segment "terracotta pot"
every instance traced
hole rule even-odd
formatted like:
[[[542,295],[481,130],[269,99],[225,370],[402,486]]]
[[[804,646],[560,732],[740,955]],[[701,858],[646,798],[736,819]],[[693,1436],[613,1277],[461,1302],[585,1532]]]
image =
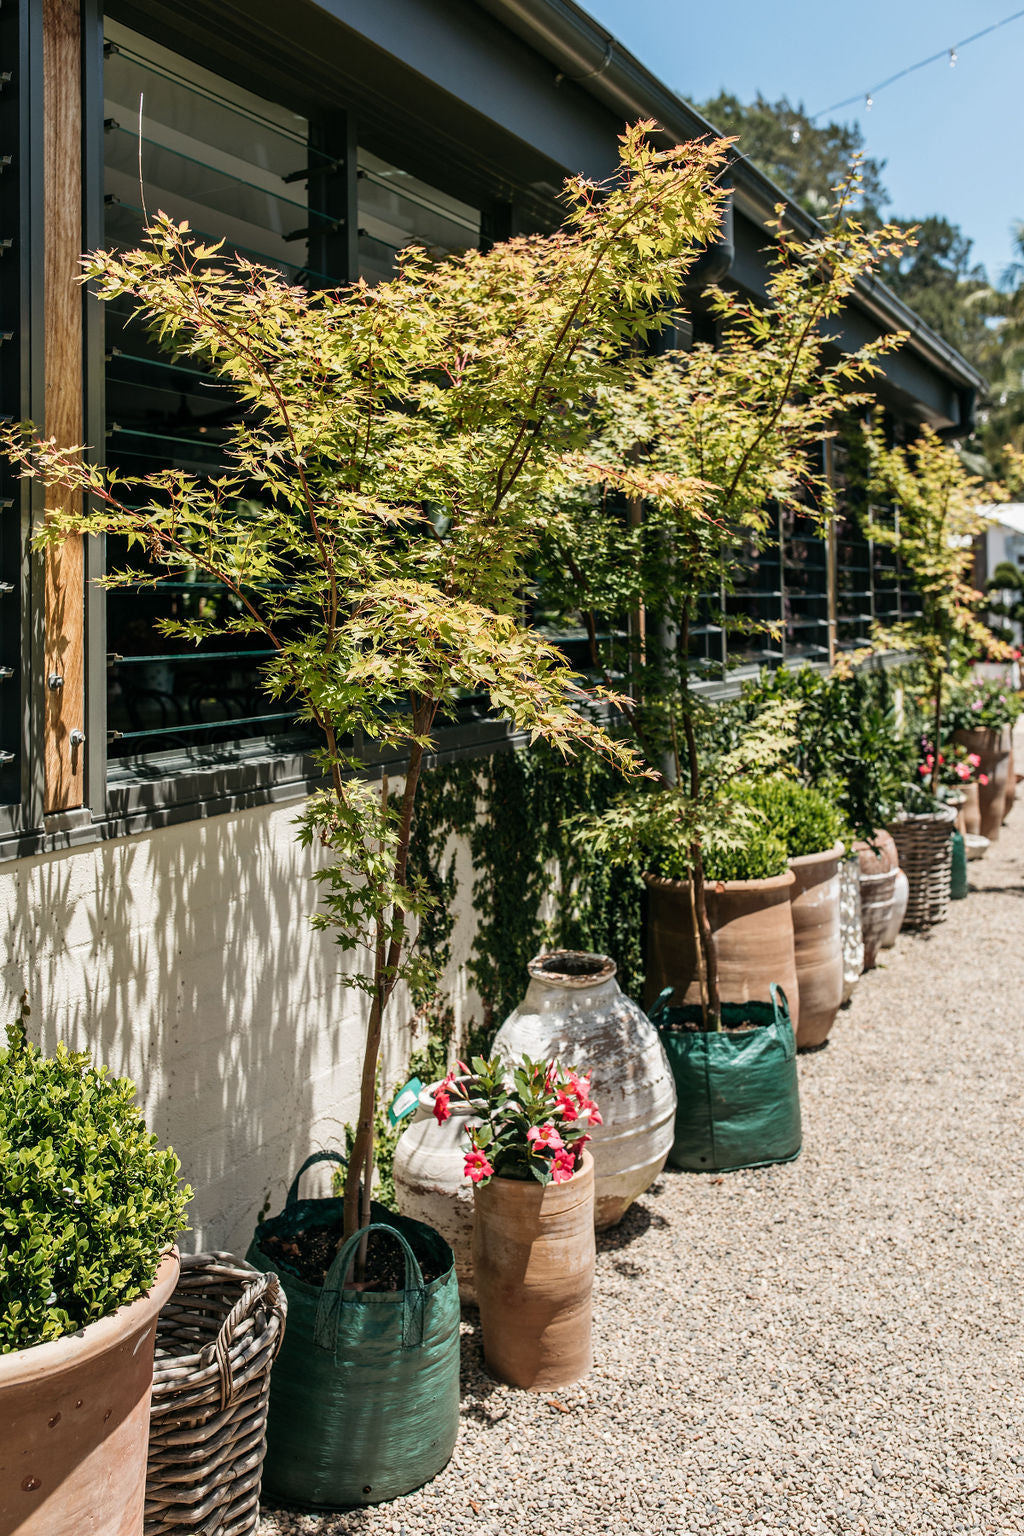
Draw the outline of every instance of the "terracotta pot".
[[[1015,760],[1011,734],[1011,744],[1007,768],[1007,777],[1003,810],[1003,821],[1008,816],[1016,798],[1017,782],[1017,774],[1015,768]]]
[[[980,826],[981,818],[979,794],[979,786],[977,782],[968,782],[963,787],[963,803],[958,817],[957,828],[964,835],[980,835]]]
[[[4,1536],[81,1536],[88,1531],[104,1536],[142,1536],[155,1334],[158,1314],[177,1284],[179,1264],[176,1250],[162,1259],[149,1294],[72,1334],[28,1349],[0,1355],[0,1533]]]
[[[863,969],[867,971],[873,968],[876,962],[878,950],[882,947],[892,916],[898,870],[894,868],[887,871],[866,874],[862,871],[860,875],[862,930],[864,949]]]
[[[796,880],[791,870],[771,879],[707,883],[708,914],[715,942],[722,1002],[767,1001],[772,981],[785,989],[795,1030],[798,1024],[800,1002],[796,969],[790,892]],[[703,966],[694,938],[690,883],[647,874],[644,878],[649,892],[646,981],[646,999],[650,1007],[666,987],[674,988],[673,1005],[699,1004]]]
[[[799,1049],[822,1045],[830,1032],[843,997],[844,970],[840,926],[840,862],[844,853],[844,844],[839,840],[831,850],[789,859],[789,866],[795,878],[790,894],[793,921],[795,961],[800,1003],[796,1040]]]
[[[585,1151],[581,1168],[568,1183],[542,1186],[535,1181],[495,1178],[476,1188],[473,1260],[487,1370],[500,1380],[522,1388],[540,1391],[566,1386],[585,1376],[592,1366],[592,1290],[595,1260],[594,1215],[594,1161]]]
[[[434,1083],[420,1091],[418,1108],[397,1143],[392,1165],[398,1212],[433,1227],[448,1243],[454,1252],[460,1299],[470,1304],[476,1301],[472,1272],[473,1186],[464,1174],[464,1159],[469,1146],[466,1130],[480,1122],[469,1105],[453,1097],[450,1103],[451,1117],[441,1126],[433,1114],[434,1095],[440,1084]]]
[[[881,942],[881,948],[892,948],[903,924],[909,899],[909,883],[906,875],[902,869],[897,869],[894,883],[891,914]]]
[[[641,1008],[622,993],[615,979],[616,963],[606,956],[576,951],[559,951],[535,957],[528,965],[530,980],[524,999],[506,1020],[495,1037],[493,1049],[506,1058],[558,1059],[564,1067],[592,1070],[591,1090],[604,1122],[594,1129],[591,1147],[595,1165],[595,1221],[599,1231],[618,1222],[633,1201],[648,1188],[663,1168],[673,1141],[676,1095],[671,1069],[655,1027]]]
[[[877,828],[873,832],[870,840],[857,840],[852,847],[852,852],[857,854],[859,869],[862,874],[876,874],[895,870],[898,866],[898,854],[891,834],[885,828]]]
[[[981,760],[980,772],[988,776],[988,784],[978,785],[980,815],[979,832],[991,840],[998,838],[1005,807],[1011,752],[1011,731],[1007,728],[1002,730],[988,729],[965,730],[960,728],[954,732],[954,740],[978,755]]]
[[[842,1000],[844,1004],[849,1000],[863,971],[864,953],[860,888],[859,858],[851,856],[842,860],[840,866],[840,927],[843,964],[843,987]]]

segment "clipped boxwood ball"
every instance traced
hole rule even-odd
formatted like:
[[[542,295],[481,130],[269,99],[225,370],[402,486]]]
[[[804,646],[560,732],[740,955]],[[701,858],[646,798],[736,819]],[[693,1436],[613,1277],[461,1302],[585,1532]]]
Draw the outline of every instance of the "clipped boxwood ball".
[[[191,1190],[180,1186],[178,1160],[171,1149],[160,1150],[133,1101],[134,1085],[59,1044],[52,1059],[24,1041],[18,1026],[8,1029],[8,1048],[0,1054],[0,1351],[7,1353],[61,1337],[110,1314],[149,1291],[161,1256],[181,1229]]]
[[[833,801],[819,791],[796,781],[779,777],[773,777],[743,785],[738,797],[762,814],[768,827],[783,843],[787,857],[794,858],[825,852],[831,849],[847,833],[843,814]]]
[[[773,830],[766,826],[756,828],[742,848],[719,850],[708,856],[705,866],[705,878],[712,881],[741,881],[773,878],[785,873],[787,866],[787,851],[783,842]]]

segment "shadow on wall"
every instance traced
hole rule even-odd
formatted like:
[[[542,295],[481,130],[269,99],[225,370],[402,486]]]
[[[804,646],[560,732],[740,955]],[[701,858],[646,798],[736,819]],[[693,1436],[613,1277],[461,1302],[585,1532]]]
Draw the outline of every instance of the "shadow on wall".
[[[0,876],[10,948],[2,977],[9,1012],[27,987],[32,1008],[31,1033],[50,1051],[59,1037],[135,1081],[143,1110],[161,1142],[173,1144],[196,1194],[183,1247],[244,1250],[261,1207],[278,1208],[293,1172],[313,1147],[342,1147],[344,1122],[354,1118],[363,1038],[364,993],[342,986],[340,972],[356,963],[307,921],[317,896],[310,877],[315,857],[294,842],[295,806],[265,807],[11,864]],[[397,998],[385,1058],[385,1081],[400,1073],[413,1045],[409,1009]]]

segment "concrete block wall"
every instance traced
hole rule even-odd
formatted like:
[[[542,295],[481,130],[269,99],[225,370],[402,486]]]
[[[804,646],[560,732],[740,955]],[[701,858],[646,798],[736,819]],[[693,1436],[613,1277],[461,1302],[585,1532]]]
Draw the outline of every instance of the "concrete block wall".
[[[356,962],[307,921],[318,891],[310,877],[318,853],[299,848],[294,838],[295,805],[263,807],[0,866],[0,906],[9,943],[0,978],[2,1016],[10,1018],[24,989],[30,994],[30,1035],[50,1050],[59,1038],[134,1080],[146,1119],[163,1144],[172,1144],[196,1193],[183,1249],[224,1248],[243,1253],[261,1208],[278,1209],[293,1172],[311,1149],[343,1146],[343,1125],[355,1118],[367,999],[342,983],[342,971]],[[466,961],[473,943],[472,878],[466,849],[453,842],[444,857],[463,859],[451,970],[445,980],[460,1024],[478,1004],[466,983]],[[408,999],[397,993],[390,1010],[383,1059],[384,1084],[399,1082],[417,1036]],[[312,1192],[327,1192],[327,1174],[310,1176]]]

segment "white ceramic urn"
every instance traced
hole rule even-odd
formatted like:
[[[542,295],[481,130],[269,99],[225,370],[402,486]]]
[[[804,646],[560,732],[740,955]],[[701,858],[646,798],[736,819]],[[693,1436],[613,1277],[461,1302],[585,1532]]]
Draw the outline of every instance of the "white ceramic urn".
[[[591,1093],[603,1117],[603,1125],[594,1128],[591,1148],[595,1164],[595,1225],[599,1230],[617,1224],[633,1201],[650,1186],[663,1167],[674,1138],[676,1095],[671,1069],[656,1030],[642,1009],[622,993],[615,979],[616,965],[608,956],[573,951],[559,951],[538,956],[528,964],[530,982],[524,999],[499,1029],[492,1049],[508,1059],[557,1060],[566,1068],[592,1072]]]
[[[473,1303],[477,1300],[473,1286],[472,1239],[474,1210],[473,1185],[464,1173],[464,1160],[469,1147],[466,1129],[479,1123],[468,1104],[452,1096],[450,1117],[440,1126],[434,1116],[434,1095],[440,1083],[432,1083],[421,1090],[416,1111],[397,1142],[393,1164],[393,1176],[399,1213],[429,1224],[440,1233],[453,1249],[461,1301]]]

